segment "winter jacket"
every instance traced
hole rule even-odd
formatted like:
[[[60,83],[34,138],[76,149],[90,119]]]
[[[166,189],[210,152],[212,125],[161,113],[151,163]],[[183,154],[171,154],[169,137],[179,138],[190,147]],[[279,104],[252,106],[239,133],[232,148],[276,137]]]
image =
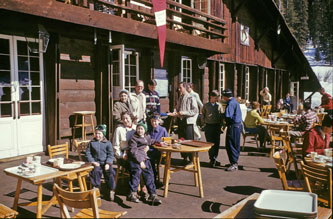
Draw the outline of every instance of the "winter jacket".
[[[129,159],[136,161],[139,163],[140,163],[145,160],[148,159],[147,153],[145,151],[145,147],[153,144],[158,141],[154,139],[150,139],[152,138],[148,135],[146,135],[143,137],[140,136],[136,133],[135,133],[130,140],[128,144],[129,148]]]
[[[90,163],[95,162],[97,162],[103,165],[107,163],[112,165],[114,156],[112,145],[110,141],[109,142],[106,138],[102,141],[98,141],[95,139],[89,142],[88,147],[86,151],[86,155],[88,160]]]

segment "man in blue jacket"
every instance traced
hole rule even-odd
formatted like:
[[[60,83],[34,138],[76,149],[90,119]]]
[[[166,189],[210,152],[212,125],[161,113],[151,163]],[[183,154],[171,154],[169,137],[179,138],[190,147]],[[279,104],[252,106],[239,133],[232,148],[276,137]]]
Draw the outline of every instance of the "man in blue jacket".
[[[241,125],[242,120],[242,116],[239,103],[237,102],[233,96],[231,89],[227,89],[222,92],[223,100],[228,103],[227,104],[224,116],[227,128],[226,137],[226,148],[228,156],[230,162],[230,166],[225,170],[228,171],[234,171],[238,170],[238,160],[240,152],[240,142],[242,123]]]

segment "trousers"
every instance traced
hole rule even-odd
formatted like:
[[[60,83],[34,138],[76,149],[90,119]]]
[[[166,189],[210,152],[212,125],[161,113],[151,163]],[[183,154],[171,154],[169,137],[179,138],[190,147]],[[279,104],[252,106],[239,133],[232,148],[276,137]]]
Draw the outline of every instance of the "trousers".
[[[221,125],[219,124],[206,124],[205,128],[204,128],[206,140],[207,142],[211,142],[215,144],[210,148],[209,153],[210,162],[211,161],[216,161],[218,155],[220,144]]]
[[[178,124],[178,134],[179,138],[183,138],[187,140],[194,140],[194,125],[192,124],[187,124],[186,118],[183,119],[179,119]],[[181,157],[185,159],[188,158],[192,161],[193,161],[193,158],[191,153],[181,153]]]
[[[139,184],[140,184],[140,178],[141,172],[147,188],[149,194],[156,194],[156,189],[153,170],[151,164],[149,160],[145,160],[144,162],[146,166],[145,170],[141,168],[139,163],[135,161],[131,160],[129,162],[130,170],[130,178],[129,183],[130,191],[133,192],[137,192]]]
[[[89,173],[90,180],[94,188],[95,187],[99,187],[101,184],[101,179],[103,174],[104,174],[104,178],[106,182],[107,186],[109,190],[114,190],[115,188],[115,172],[112,167],[112,165],[109,166],[111,167],[107,170],[105,170],[105,165],[100,165],[102,166],[95,166],[93,170]]]
[[[227,129],[226,138],[226,148],[230,164],[237,164],[240,152],[240,144],[241,130],[242,126],[241,123],[238,123],[234,124],[228,125]]]

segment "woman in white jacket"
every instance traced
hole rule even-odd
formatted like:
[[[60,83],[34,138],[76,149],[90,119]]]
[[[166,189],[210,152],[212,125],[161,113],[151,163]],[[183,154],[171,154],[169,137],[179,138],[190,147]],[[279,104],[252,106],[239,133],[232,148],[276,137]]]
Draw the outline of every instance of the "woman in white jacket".
[[[113,141],[112,143],[113,147],[114,155],[117,160],[118,164],[123,165],[125,165],[126,161],[128,157],[127,151],[128,149],[128,142],[135,132],[136,130],[136,126],[133,122],[132,117],[133,119],[133,115],[129,112],[123,112],[121,116],[122,120],[122,124],[115,129],[113,137]]]

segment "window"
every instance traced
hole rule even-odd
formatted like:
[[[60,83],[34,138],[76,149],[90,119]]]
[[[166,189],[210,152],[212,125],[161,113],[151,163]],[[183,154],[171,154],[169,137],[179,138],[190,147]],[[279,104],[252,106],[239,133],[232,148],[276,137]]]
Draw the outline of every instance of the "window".
[[[192,81],[192,60],[190,58],[186,57],[182,57],[181,66],[181,81],[188,83],[191,83]]]
[[[225,88],[225,65],[221,63],[219,65],[219,87],[218,85],[220,96],[222,95],[222,92]]]
[[[248,100],[249,100],[249,90],[250,80],[249,80],[250,78],[249,67],[245,67],[245,99]]]
[[[242,45],[246,45],[249,46],[249,27],[245,26],[241,24],[240,27],[240,42]]]
[[[131,92],[133,91],[135,87],[136,81],[139,77],[139,57],[138,52],[126,50],[124,45],[119,45],[115,46],[112,46],[110,51],[111,55],[111,79],[113,98],[118,100],[120,90],[125,89]]]

